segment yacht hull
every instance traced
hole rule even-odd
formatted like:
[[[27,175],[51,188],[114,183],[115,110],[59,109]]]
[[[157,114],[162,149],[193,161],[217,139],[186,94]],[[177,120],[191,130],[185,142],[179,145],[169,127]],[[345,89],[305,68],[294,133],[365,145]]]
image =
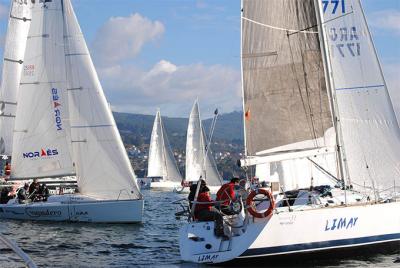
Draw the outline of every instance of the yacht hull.
[[[130,223],[141,222],[144,202],[143,200],[98,200],[70,195],[65,195],[60,198],[53,198],[46,202],[37,202],[25,204],[19,204],[12,200],[6,204],[0,205],[0,218],[7,219],[44,221],[75,222],[111,223]]]
[[[153,190],[160,190],[171,191],[174,189],[181,187],[181,182],[165,181],[159,181],[155,182],[151,182],[150,188]]]
[[[235,232],[242,232],[242,234],[233,237],[229,240],[223,241],[213,235],[214,222],[197,222],[184,225],[180,231],[180,250],[183,261],[199,263],[217,263],[226,262],[236,259],[247,259],[265,257],[286,257],[294,255],[319,253],[324,254],[332,253],[337,250],[354,249],[360,247],[382,244],[396,243],[400,241],[400,201],[395,203],[373,204],[344,207],[312,209],[292,212],[287,211],[274,214],[268,218],[260,219],[249,218],[248,224]]]

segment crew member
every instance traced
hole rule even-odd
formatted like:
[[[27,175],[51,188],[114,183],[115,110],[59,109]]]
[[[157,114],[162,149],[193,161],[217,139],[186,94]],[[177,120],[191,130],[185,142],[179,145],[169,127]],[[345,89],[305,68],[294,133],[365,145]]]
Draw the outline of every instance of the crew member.
[[[11,166],[9,162],[6,162],[5,167],[5,171],[4,169],[5,173],[3,173],[7,176],[10,176],[11,172]]]
[[[29,184],[27,183],[25,183],[23,187],[19,189],[17,195],[18,201],[20,204],[27,203],[28,199],[28,197],[27,192],[29,188]]]
[[[235,177],[230,180],[230,182],[223,185],[221,187],[218,191],[216,195],[216,201],[221,201],[220,205],[221,209],[222,212],[227,215],[231,215],[236,214],[230,209],[230,205],[233,200],[234,202],[236,198],[235,195],[235,187],[240,184],[239,183],[240,179],[236,177]]]
[[[31,200],[35,200],[38,194],[39,190],[39,186],[40,186],[37,179],[35,178],[31,184],[30,183],[29,190],[29,195]]]
[[[194,214],[196,219],[200,221],[214,221],[215,223],[214,234],[218,237],[223,237],[225,240],[227,237],[224,233],[223,218],[217,209],[213,206],[214,202],[210,196],[210,190],[206,185],[202,185],[198,195],[197,202],[195,206],[195,210]]]
[[[46,183],[45,185],[44,183],[40,185],[38,193],[38,200],[45,201],[47,201],[48,198],[50,194],[49,195],[49,190],[46,185]]]

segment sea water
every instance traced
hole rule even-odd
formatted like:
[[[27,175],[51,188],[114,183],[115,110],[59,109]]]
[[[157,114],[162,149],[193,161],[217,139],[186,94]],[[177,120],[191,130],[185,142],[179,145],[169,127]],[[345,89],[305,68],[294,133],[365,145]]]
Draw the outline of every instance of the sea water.
[[[200,265],[184,263],[180,260],[178,236],[178,231],[184,220],[177,220],[174,214],[178,206],[171,203],[187,196],[170,192],[159,192],[147,190],[143,191],[145,198],[145,206],[143,224],[107,224],[32,222],[24,221],[4,220],[0,221],[0,232],[10,238],[27,253],[39,267],[153,267],[157,266],[180,267],[200,267]],[[400,248],[398,253],[375,255],[370,257],[336,260],[322,264],[313,262],[312,267],[400,267],[400,263],[394,263],[400,255]],[[23,262],[10,250],[0,243],[0,267],[23,267]]]

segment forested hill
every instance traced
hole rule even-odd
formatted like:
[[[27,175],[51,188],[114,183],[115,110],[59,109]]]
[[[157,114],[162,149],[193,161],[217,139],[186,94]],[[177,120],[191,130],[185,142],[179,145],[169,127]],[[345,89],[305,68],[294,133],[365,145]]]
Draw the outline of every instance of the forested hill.
[[[138,146],[149,143],[151,133],[154,120],[154,116],[137,114],[121,113],[114,112],[114,115],[118,128],[125,143],[130,144],[134,144]],[[231,113],[219,115],[217,121],[213,139],[213,141],[223,141],[227,143],[243,144],[243,127],[242,112],[233,112]],[[162,117],[164,125],[166,129],[172,147],[179,149],[184,150],[186,139],[186,135],[188,120],[187,118],[180,118]],[[203,120],[203,125],[208,136],[212,119]]]

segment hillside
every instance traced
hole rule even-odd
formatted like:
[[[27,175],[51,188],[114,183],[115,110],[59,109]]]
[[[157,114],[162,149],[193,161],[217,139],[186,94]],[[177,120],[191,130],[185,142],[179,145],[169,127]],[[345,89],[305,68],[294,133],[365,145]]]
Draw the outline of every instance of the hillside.
[[[114,115],[118,128],[125,143],[139,146],[149,143],[154,119],[154,116],[150,115],[133,114],[125,113],[118,113],[114,112]],[[229,143],[243,144],[242,112],[234,112],[226,114],[221,114],[218,118],[214,134],[213,141],[221,141]],[[186,139],[186,131],[188,122],[188,118],[180,118],[162,117],[163,121],[165,127],[172,147],[184,151]],[[205,119],[203,123],[207,136],[209,133],[209,129],[213,119]]]
[[[236,166],[236,161],[240,158],[243,151],[243,137],[242,114],[238,111],[218,116],[217,122],[212,142],[211,148],[217,163],[218,169],[225,179],[229,179],[233,175],[238,176],[243,174],[241,170]],[[148,147],[154,120],[154,116],[148,115],[121,113],[114,113],[114,117],[123,140],[128,149],[131,160],[136,173],[140,177],[145,177],[147,166]],[[174,151],[178,166],[183,175],[185,171],[185,158],[186,136],[188,118],[178,118],[162,117],[170,143]],[[213,119],[205,119],[203,123],[207,136]]]

